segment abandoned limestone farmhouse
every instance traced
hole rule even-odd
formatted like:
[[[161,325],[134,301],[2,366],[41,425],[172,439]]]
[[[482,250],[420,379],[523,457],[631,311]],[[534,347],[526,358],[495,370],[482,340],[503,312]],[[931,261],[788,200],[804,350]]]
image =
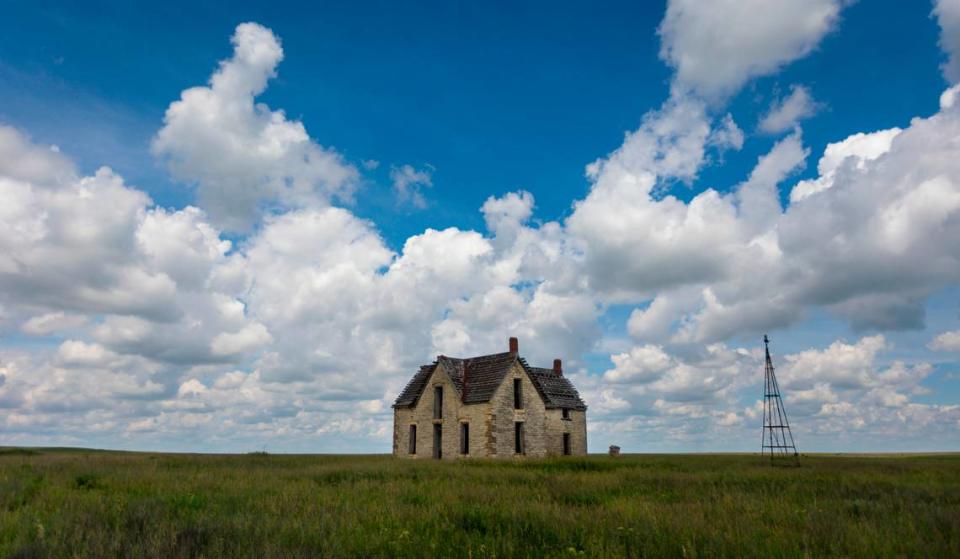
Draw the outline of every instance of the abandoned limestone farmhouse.
[[[567,455],[585,455],[587,450],[586,419],[587,407],[570,381],[563,376],[561,360],[555,359],[553,369],[531,367],[519,354],[517,338],[509,338],[509,352],[463,359],[440,355],[432,364],[422,366],[399,395],[394,405],[393,454],[401,457],[447,459],[475,457],[541,457]]]

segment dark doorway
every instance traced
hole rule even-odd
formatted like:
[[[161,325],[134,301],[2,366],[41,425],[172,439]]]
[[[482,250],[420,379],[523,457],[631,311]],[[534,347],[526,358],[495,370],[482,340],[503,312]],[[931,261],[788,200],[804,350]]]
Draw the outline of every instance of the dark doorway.
[[[570,437],[570,433],[564,433],[563,436],[562,441],[563,455],[570,455],[571,453]]]
[[[433,459],[442,459],[442,424],[434,424],[434,430],[433,451]]]
[[[524,454],[525,450],[524,445],[524,435],[523,422],[515,422],[515,454]]]

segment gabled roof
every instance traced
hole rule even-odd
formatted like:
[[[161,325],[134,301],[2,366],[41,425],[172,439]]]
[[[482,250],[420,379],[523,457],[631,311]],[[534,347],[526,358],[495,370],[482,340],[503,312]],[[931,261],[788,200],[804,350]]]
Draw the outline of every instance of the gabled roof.
[[[419,371],[413,376],[395,401],[394,407],[409,407],[415,405],[427,383],[436,363],[433,364],[421,366]]]
[[[431,375],[438,367],[442,367],[453,383],[463,404],[471,404],[488,402],[509,372],[514,363],[519,363],[528,374],[545,403],[547,408],[567,408],[577,410],[586,410],[586,406],[569,380],[550,369],[535,368],[528,365],[525,360],[510,352],[468,358],[455,358],[440,355],[432,364],[421,366],[419,370],[408,383],[395,402],[393,407],[397,408],[414,406],[423,392]]]
[[[553,369],[531,367],[521,358],[521,363],[524,367],[543,398],[548,409],[559,408],[566,408],[574,410],[585,411],[587,407],[580,397],[578,392],[569,379],[556,373]]]

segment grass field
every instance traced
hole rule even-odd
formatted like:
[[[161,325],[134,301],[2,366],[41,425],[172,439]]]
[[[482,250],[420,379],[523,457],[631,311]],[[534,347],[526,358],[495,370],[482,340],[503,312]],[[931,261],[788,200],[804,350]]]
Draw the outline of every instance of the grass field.
[[[565,557],[821,557],[960,557],[960,455],[877,457],[805,456],[800,468],[771,468],[752,455],[629,455],[616,459],[604,456],[524,462],[471,461],[455,463],[397,460],[383,456],[202,455],[145,454],[85,451],[0,449],[0,557],[315,557]]]

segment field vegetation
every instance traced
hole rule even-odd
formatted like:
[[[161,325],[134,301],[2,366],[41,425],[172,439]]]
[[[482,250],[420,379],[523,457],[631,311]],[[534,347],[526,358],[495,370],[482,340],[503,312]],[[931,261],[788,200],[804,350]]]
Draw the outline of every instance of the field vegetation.
[[[397,460],[386,456],[202,455],[98,452],[60,449],[30,450],[0,448],[0,557],[617,557],[960,557],[960,455],[862,457],[806,456],[798,468],[771,467],[752,455],[627,455],[616,459],[604,456],[520,462],[464,461],[453,463]]]

